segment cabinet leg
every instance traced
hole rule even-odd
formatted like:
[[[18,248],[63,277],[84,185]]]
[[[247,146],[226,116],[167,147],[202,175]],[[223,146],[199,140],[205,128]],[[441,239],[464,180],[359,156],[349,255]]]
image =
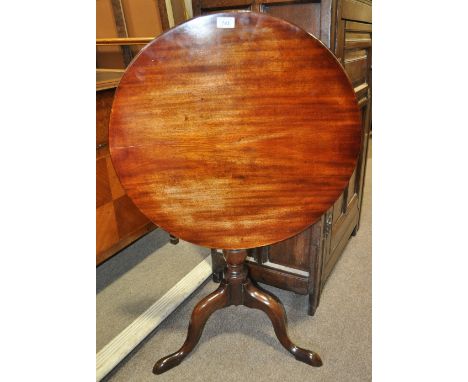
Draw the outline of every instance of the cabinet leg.
[[[308,311],[308,315],[313,316],[314,316],[317,308],[317,305],[315,300],[315,296],[312,292],[310,295],[309,293],[309,300]]]
[[[170,243],[174,245],[178,244],[179,242],[179,238],[172,235],[170,235]]]

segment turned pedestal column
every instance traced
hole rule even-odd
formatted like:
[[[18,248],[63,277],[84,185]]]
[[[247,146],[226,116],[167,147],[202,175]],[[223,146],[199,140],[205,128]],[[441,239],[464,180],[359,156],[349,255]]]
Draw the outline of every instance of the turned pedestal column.
[[[268,245],[294,236],[318,220],[344,190],[355,167],[361,141],[360,114],[352,85],[336,58],[315,38],[298,27],[283,20],[252,12],[231,12],[195,18],[161,35],[143,49],[126,70],[116,92],[110,120],[109,145],[114,166],[124,188],[137,207],[151,220],[175,237],[210,248],[223,248],[228,268],[218,289],[198,303],[193,311],[186,340],[178,351],[158,361],[154,368],[154,373],[162,373],[179,364],[198,342],[208,317],[218,309],[231,305],[242,305],[264,311],[270,319],[280,342],[295,358],[312,366],[320,366],[322,362],[316,353],[296,346],[287,336],[285,311],[279,300],[252,283],[245,267],[246,249]]]

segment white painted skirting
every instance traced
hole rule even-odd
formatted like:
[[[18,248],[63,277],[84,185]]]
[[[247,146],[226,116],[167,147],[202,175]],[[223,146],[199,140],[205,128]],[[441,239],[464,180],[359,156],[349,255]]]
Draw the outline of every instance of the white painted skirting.
[[[106,375],[121,361],[150,333],[193,292],[212,274],[211,261],[211,256],[208,256],[194,268],[173,287],[118,335],[96,354],[96,381],[100,381]]]

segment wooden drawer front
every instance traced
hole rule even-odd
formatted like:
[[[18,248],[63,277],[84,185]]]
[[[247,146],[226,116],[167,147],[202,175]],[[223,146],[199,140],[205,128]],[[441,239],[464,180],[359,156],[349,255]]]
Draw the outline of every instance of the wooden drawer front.
[[[363,93],[361,94],[367,96],[363,91],[365,86],[367,87],[370,83],[371,51],[372,41],[371,24],[352,21],[344,21],[344,35],[343,58],[344,67],[350,78],[356,92]],[[357,98],[361,98],[359,94]]]
[[[372,9],[370,0],[342,0],[342,17],[343,19],[359,21],[370,23],[372,22]]]
[[[144,234],[155,228],[154,224],[149,221],[132,202],[123,189],[112,164],[108,147],[108,126],[115,88],[97,91],[96,96],[96,142],[97,146],[96,155],[96,263],[100,263]]]
[[[109,155],[105,155],[98,158],[96,162],[96,243],[97,263],[101,262],[151,229],[155,227],[140,211],[133,203],[123,190],[118,179],[114,169]]]
[[[354,49],[359,48],[363,49],[371,47],[371,32],[360,32],[347,29],[345,35],[345,49]],[[358,23],[353,23],[354,28]]]
[[[345,50],[344,59],[344,67],[350,78],[352,83],[355,88],[360,85],[369,82],[367,81],[368,71],[368,60],[367,51],[362,49],[355,49],[351,50]]]

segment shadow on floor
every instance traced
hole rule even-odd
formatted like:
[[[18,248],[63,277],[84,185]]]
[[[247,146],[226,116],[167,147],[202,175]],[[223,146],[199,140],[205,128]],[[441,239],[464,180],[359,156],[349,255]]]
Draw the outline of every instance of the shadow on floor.
[[[169,234],[160,228],[158,228],[143,237],[132,245],[124,249],[96,268],[96,294],[101,291],[131,269],[157,250],[168,243],[169,243]]]

